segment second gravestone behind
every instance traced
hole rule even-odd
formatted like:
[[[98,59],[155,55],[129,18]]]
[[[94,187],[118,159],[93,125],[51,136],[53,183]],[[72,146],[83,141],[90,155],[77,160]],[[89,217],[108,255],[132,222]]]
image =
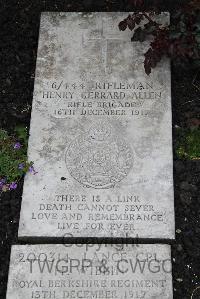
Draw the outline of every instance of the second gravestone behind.
[[[77,245],[68,244],[66,248],[64,245],[41,245],[13,246],[12,250],[8,286],[7,299],[34,299],[38,298],[43,299],[84,299],[88,298],[105,299],[173,299],[172,290],[171,262],[170,247],[166,245],[149,245],[97,244],[75,244]]]
[[[34,176],[26,175],[24,188],[19,233],[20,238],[37,237],[110,237],[157,238],[174,239],[174,211],[172,165],[171,102],[170,68],[168,59],[159,65],[149,77],[145,74],[143,65],[144,53],[148,48],[148,43],[131,43],[131,31],[119,32],[118,23],[128,14],[116,13],[42,13],[30,133],[29,146],[29,159],[35,162],[35,167],[38,173]],[[162,22],[168,22],[170,16],[164,12],[161,16]]]

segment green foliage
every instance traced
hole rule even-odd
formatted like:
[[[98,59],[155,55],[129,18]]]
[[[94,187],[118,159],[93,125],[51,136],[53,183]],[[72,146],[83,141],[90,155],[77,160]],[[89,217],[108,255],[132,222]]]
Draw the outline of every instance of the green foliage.
[[[192,159],[190,160],[196,159],[200,159],[200,131],[198,128],[195,128],[191,129],[177,129],[178,139],[178,141],[176,145],[176,153],[179,158],[184,159]]]
[[[27,150],[28,141],[28,137],[27,128],[22,126],[17,126],[15,129],[16,136],[17,136],[19,140],[21,140],[24,144],[25,146],[26,144],[26,148]]]
[[[28,171],[35,172],[33,166],[33,162],[27,162],[27,152],[28,136],[26,128],[22,127],[17,127],[15,130],[15,136],[9,136],[6,130],[0,129],[0,190],[5,191],[17,188],[17,183],[24,175]]]

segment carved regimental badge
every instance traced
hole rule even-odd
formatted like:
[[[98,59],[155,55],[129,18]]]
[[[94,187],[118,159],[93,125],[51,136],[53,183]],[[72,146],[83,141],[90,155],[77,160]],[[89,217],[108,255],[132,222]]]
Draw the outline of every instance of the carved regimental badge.
[[[121,138],[115,135],[113,128],[108,122],[98,122],[91,126],[89,130],[75,138],[67,149],[65,159],[67,167],[72,177],[85,186],[99,189],[110,188],[125,178],[133,166],[133,155],[131,147]]]

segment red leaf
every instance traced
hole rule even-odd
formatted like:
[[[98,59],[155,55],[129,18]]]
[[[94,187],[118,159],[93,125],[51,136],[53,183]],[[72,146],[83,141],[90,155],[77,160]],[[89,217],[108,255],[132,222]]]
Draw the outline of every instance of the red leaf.
[[[128,28],[132,31],[135,27],[135,19],[133,19],[133,16],[132,18],[130,14],[127,19],[126,18]]]
[[[149,48],[147,52],[144,54],[145,58],[144,65],[145,71],[147,75],[150,75],[151,71],[151,56],[153,52],[151,48]]]
[[[194,126],[200,127],[200,119],[196,118],[192,118],[188,120],[188,122],[191,127]]]
[[[144,66],[146,74],[149,75],[151,73],[151,69],[156,67],[157,63],[161,60],[162,55],[159,51],[155,51],[151,48],[149,48],[147,52],[143,55],[145,56]]]
[[[144,2],[144,0],[129,0],[130,4],[134,5],[135,7],[139,7],[143,6]]]
[[[143,18],[143,15],[142,14],[138,14],[135,19],[135,23],[138,25],[139,25]]]
[[[121,31],[125,31],[127,27],[127,20],[126,19],[122,21],[121,21],[118,26],[119,26],[119,30]]]

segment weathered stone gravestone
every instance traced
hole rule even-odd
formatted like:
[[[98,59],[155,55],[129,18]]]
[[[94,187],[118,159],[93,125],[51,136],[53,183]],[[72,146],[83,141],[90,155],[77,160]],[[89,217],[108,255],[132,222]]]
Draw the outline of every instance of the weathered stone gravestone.
[[[115,244],[111,245],[99,244],[81,244],[71,245],[67,244],[68,248],[63,245],[39,245],[13,246],[12,251],[8,286],[7,299],[31,299],[35,298],[50,299],[85,298],[108,299],[128,299],[132,298],[159,299],[173,299],[172,288],[171,263],[170,246],[166,245],[131,245]]]
[[[29,143],[29,159],[35,162],[35,167],[38,172],[35,176],[27,175],[24,187],[19,233],[19,238],[40,237],[128,237],[174,239],[174,216],[171,119],[171,96],[170,67],[168,59],[162,63],[148,77],[145,73],[143,66],[143,54],[148,47],[148,43],[130,43],[132,32],[119,32],[118,24],[128,13],[42,13],[37,64]],[[162,21],[169,22],[169,15],[163,12]]]

